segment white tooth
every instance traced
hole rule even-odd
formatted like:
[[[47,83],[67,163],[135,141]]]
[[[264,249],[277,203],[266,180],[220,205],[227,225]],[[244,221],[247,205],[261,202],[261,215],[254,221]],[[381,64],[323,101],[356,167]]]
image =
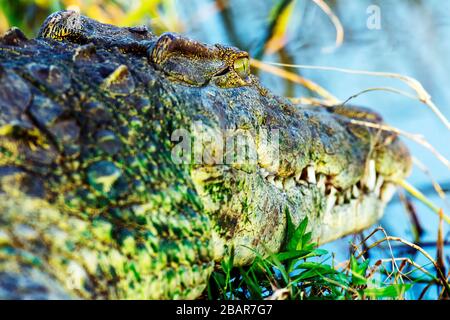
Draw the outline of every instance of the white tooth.
[[[383,202],[386,202],[390,201],[390,200],[396,191],[396,187],[394,184],[390,183],[386,183],[383,188],[382,192],[381,193],[381,198]]]
[[[325,184],[326,180],[326,176],[322,174],[319,174],[319,178],[317,184],[317,186],[322,193],[325,193],[325,188],[326,188]]]
[[[332,213],[331,212],[336,202],[336,189],[333,187],[331,187],[330,192],[331,193],[327,196],[326,203],[325,217]]]
[[[316,182],[315,170],[313,166],[308,166],[307,169],[307,179],[309,183],[315,184]]]
[[[298,182],[302,181],[301,180],[302,171],[298,171],[300,172],[296,172],[295,176],[295,180]]]
[[[263,178],[265,178],[271,174],[265,169],[263,168],[260,168],[260,173]]]
[[[274,183],[277,188],[282,189],[283,189],[283,183],[281,178],[276,178],[278,179],[275,179]]]
[[[349,201],[351,200],[352,194],[352,190],[349,188],[348,188],[345,193],[345,199]]]
[[[380,194],[381,188],[384,182],[384,178],[380,175],[379,175],[376,183],[374,193],[375,191],[376,196],[380,196]]]
[[[287,190],[291,189],[291,188],[295,187],[296,184],[293,178],[291,177],[290,177],[284,180],[284,189]]]
[[[376,174],[375,161],[373,160],[369,160],[368,170],[366,180],[366,185],[370,191],[373,191],[375,187],[376,181]]]
[[[274,175],[270,175],[268,176],[267,177],[267,181],[272,184],[276,184],[274,183],[275,177]]]
[[[337,203],[338,205],[342,205],[343,204],[345,200],[344,195],[343,196],[342,194],[338,196],[337,199]]]
[[[337,189],[333,186],[331,186],[330,189],[330,195],[336,195],[337,193]]]
[[[300,185],[307,186],[308,186],[308,183],[307,182],[303,180],[300,180],[296,182]]]
[[[352,194],[354,198],[359,198],[360,194],[360,192],[357,186],[355,185],[357,184],[353,185],[352,190]]]

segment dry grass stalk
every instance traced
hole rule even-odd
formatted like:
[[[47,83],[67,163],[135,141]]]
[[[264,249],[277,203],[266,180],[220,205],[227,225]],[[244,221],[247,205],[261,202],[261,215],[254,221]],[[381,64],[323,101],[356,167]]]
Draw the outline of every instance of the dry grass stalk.
[[[433,264],[436,270],[441,283],[445,288],[446,291],[450,293],[450,287],[445,276],[442,271],[438,264],[425,250],[418,246],[410,242],[399,237],[389,236],[388,236],[376,241],[367,247],[367,249],[362,251],[356,258],[360,258],[366,251],[378,246],[380,244],[384,242],[394,241],[399,242],[412,248],[413,248],[421,253]]]
[[[449,224],[450,224],[450,217],[444,214],[442,209],[438,207],[433,203],[422,193],[414,187],[404,180],[395,181],[395,182],[402,187],[407,191],[413,196],[420,201],[430,208],[431,210],[440,216],[442,214],[443,219]]]
[[[395,133],[404,136],[413,141],[421,145],[427,149],[441,162],[448,168],[450,169],[450,161],[447,159],[430,144],[423,136],[416,134],[410,133],[394,127],[384,124],[365,121],[353,119],[349,119],[349,122],[359,125],[377,129],[381,130]]]
[[[335,46],[333,49],[337,48],[341,46],[344,40],[344,35],[345,35],[343,26],[339,19],[334,13],[325,1],[321,0],[312,0],[329,18],[333,24],[336,30],[336,35]],[[326,49],[326,51],[330,51],[330,49]]]
[[[278,76],[293,82],[299,84],[312,91],[315,92],[321,96],[334,104],[340,103],[340,101],[330,93],[326,90],[317,84],[312,81],[293,73],[269,64],[255,59],[250,59],[251,66],[252,66],[266,72],[271,73]]]
[[[434,103],[431,98],[430,94],[424,89],[420,82],[413,78],[403,75],[395,73],[387,72],[375,72],[369,71],[340,68],[335,67],[315,66],[302,65],[267,62],[267,63],[275,66],[279,66],[293,68],[318,70],[335,71],[350,74],[366,75],[371,76],[389,78],[396,79],[400,80],[416,92],[417,96],[415,98],[430,108],[435,114],[441,122],[445,125],[448,130],[450,130],[450,124],[449,120],[444,116],[440,110]],[[398,93],[403,91],[394,89],[394,91]],[[406,93],[406,96],[412,97],[412,95]],[[404,93],[401,94],[405,95]]]
[[[410,218],[412,226],[413,226],[414,242],[420,242],[420,239],[424,232],[424,230],[421,224],[415,207],[411,200],[404,194],[403,190],[398,190],[398,194],[401,201],[406,211]]]
[[[448,209],[450,209],[450,205],[447,200],[446,195],[443,189],[439,183],[435,180],[427,166],[420,161],[420,160],[415,157],[412,157],[413,163],[423,172],[427,175],[431,182],[436,192],[439,196],[444,202]]]

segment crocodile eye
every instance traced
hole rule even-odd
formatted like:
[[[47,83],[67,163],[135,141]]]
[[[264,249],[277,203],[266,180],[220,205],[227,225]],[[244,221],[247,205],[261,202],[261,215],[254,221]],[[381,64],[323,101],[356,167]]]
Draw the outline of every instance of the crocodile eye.
[[[245,79],[246,78],[248,77],[250,69],[249,66],[249,59],[247,58],[240,58],[235,60],[233,66],[234,70],[238,73],[240,77]]]

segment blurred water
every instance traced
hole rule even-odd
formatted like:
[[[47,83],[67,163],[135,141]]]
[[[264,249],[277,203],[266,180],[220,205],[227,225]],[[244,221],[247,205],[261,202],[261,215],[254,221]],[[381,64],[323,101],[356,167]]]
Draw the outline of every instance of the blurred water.
[[[413,77],[420,81],[446,116],[450,119],[450,62],[448,58],[450,51],[450,1],[434,0],[375,1],[355,0],[327,1],[334,4],[333,9],[345,28],[345,43],[330,53],[323,49],[333,45],[335,40],[335,29],[325,14],[310,0],[298,0],[289,27],[289,42],[285,49],[292,62],[298,64],[327,66],[374,71],[394,72]],[[197,0],[187,2],[179,1],[185,21],[189,21],[187,34],[199,40],[210,43],[220,42],[238,46],[253,53],[263,36],[270,11],[276,1],[229,1],[228,20],[220,13],[210,14],[203,12],[205,3],[211,5],[212,1]],[[450,158],[449,138],[450,134],[431,111],[417,101],[388,92],[372,92],[356,98],[352,103],[372,107],[381,113],[389,124],[404,130],[424,135],[428,141],[446,157]],[[390,86],[408,91],[406,86],[397,80],[345,74],[329,71],[301,70],[302,75],[316,82],[343,100],[360,91],[370,87]],[[388,208],[381,224],[390,234],[412,240],[410,219],[397,198]],[[428,167],[433,177],[440,182],[450,182],[450,171],[423,147],[405,139],[413,155]],[[418,202],[414,201],[420,221],[426,232],[422,240],[435,242],[438,220],[435,214]],[[378,5],[381,15],[381,29],[370,30],[367,26],[367,8],[371,5]],[[337,262],[348,257],[348,243],[352,236],[325,246],[329,250],[335,252]],[[271,75],[264,74],[260,76],[265,85],[280,94],[286,94],[286,82]],[[430,184],[430,179],[416,167],[408,181],[418,187]],[[450,213],[450,209],[434,194],[429,194],[430,199]],[[278,54],[262,57],[267,61],[281,61]],[[304,89],[295,87],[295,96],[305,95]],[[384,252],[378,252],[377,256],[390,257]],[[436,293],[430,291],[428,297],[435,297]],[[431,255],[435,255],[434,250],[428,249]],[[450,229],[445,225],[445,234]],[[418,262],[427,263],[419,258]]]

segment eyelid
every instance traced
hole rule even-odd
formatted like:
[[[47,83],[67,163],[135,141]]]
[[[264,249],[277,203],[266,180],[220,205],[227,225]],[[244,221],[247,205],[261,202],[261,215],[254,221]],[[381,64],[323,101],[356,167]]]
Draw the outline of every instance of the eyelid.
[[[214,76],[218,77],[216,76],[221,76],[226,75],[229,71],[230,73],[230,67],[225,67],[214,75]]]

